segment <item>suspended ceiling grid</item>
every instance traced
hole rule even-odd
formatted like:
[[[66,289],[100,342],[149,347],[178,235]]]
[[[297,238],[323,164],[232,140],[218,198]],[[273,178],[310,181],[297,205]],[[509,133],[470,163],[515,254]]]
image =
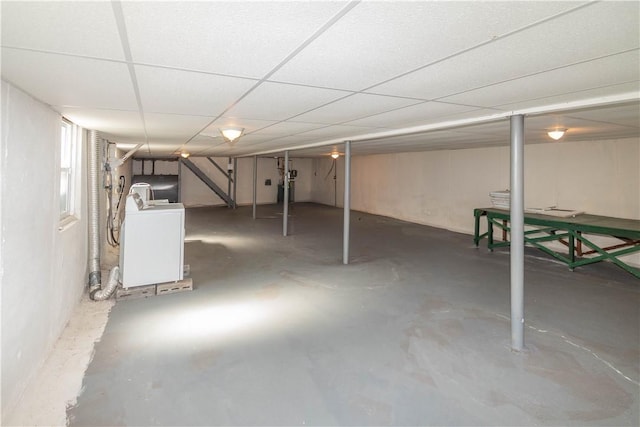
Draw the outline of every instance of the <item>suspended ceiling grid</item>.
[[[186,151],[193,155],[238,156],[300,149],[297,154],[326,155],[339,140],[354,140],[354,153],[375,153],[475,147],[508,143],[508,113],[528,110],[526,142],[547,142],[546,130],[557,126],[568,128],[567,140],[614,139],[640,135],[640,6],[638,2],[235,2],[2,2],[2,77],[84,127],[96,130],[125,149],[144,143],[139,155],[164,157]],[[232,147],[222,139],[218,128],[231,125],[245,128],[245,135]],[[400,135],[421,126],[429,130]],[[558,105],[557,112],[547,106]]]

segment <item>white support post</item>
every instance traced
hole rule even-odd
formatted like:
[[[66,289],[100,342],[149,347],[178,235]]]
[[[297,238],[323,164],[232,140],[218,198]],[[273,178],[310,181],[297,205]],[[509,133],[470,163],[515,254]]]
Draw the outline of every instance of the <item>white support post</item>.
[[[515,115],[510,118],[511,129],[510,180],[510,221],[511,225],[510,238],[511,319],[511,343],[513,351],[522,351],[524,347],[524,115]]]
[[[343,205],[344,215],[343,238],[343,264],[349,264],[349,249],[350,227],[350,193],[351,171],[351,141],[345,141],[344,172],[344,201]]]
[[[285,151],[284,166],[284,184],[283,182],[284,190],[284,194],[283,207],[284,205],[283,214],[283,236],[287,236],[288,230],[288,221],[289,189],[289,150]]]

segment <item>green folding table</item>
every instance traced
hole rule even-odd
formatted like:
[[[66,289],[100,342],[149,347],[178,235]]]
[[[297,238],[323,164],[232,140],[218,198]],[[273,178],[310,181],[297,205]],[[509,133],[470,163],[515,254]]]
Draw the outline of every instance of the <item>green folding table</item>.
[[[640,220],[629,219],[583,214],[567,218],[541,214],[525,212],[524,219],[525,225],[529,226],[524,233],[525,243],[537,248],[568,265],[571,270],[577,267],[602,261],[609,260],[640,279],[640,269],[629,265],[619,258],[624,255],[640,252]],[[481,239],[487,237],[489,250],[510,245],[506,234],[510,232],[510,211],[497,208],[474,208],[475,225],[474,242],[477,247]],[[585,234],[609,236],[618,239],[619,243],[610,246],[602,247],[585,236]],[[564,253],[551,249],[542,243],[556,241],[565,245],[568,249],[568,253]],[[494,226],[502,231],[503,241],[496,242],[493,237]],[[487,231],[480,235],[480,219],[484,215],[487,219]]]

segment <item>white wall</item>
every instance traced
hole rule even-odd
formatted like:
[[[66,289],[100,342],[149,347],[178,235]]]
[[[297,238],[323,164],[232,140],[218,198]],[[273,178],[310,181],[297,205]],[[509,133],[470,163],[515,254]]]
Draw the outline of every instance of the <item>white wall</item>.
[[[181,183],[180,194],[182,203],[187,207],[225,205],[223,201],[214,193],[196,176],[184,165],[181,170]],[[276,203],[278,183],[280,178],[275,158],[258,158],[257,187],[257,204],[264,204]],[[238,158],[237,182],[238,186],[236,191],[237,205],[253,204],[253,158]],[[291,161],[292,168],[298,170],[298,176],[295,180],[295,202],[311,201],[311,177],[312,159],[294,158]],[[229,189],[227,180],[220,171],[205,158],[191,157],[189,159],[194,163],[225,192]],[[178,162],[156,160],[155,174],[178,174]],[[213,158],[226,171],[228,162],[228,158]],[[141,174],[141,161],[134,161],[133,174]],[[147,160],[145,164],[145,173],[151,174],[151,161]],[[267,179],[271,179],[271,185],[264,185]]]
[[[0,270],[2,311],[2,413],[4,418],[20,397],[22,392],[44,361],[67,322],[84,289],[87,271],[86,168],[86,149],[81,151],[81,172],[78,178],[80,202],[77,206],[78,219],[59,230],[59,146],[61,118],[59,114],[2,80],[2,146],[1,153],[2,189]]]
[[[509,147],[435,151],[352,157],[352,208],[358,210],[465,233],[473,234],[473,208],[490,206],[489,191],[509,189]],[[581,210],[593,214],[626,218],[640,219],[640,139],[533,144],[525,146],[525,207],[556,206],[560,208]],[[313,201],[333,205],[334,190],[332,175],[324,179],[332,160],[328,158],[314,159]],[[344,164],[341,157],[338,162],[338,206],[342,206]],[[631,263],[640,264],[640,255],[626,257]]]

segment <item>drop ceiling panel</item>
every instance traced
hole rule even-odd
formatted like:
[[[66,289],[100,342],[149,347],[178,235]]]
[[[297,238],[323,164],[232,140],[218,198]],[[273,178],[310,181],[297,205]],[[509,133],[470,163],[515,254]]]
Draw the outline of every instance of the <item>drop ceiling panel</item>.
[[[278,138],[275,140],[260,144],[257,144],[253,147],[249,147],[237,146],[235,153],[239,155],[249,155],[256,152],[279,151],[285,149],[289,149],[306,144],[317,142],[323,140],[315,136],[306,136],[302,133],[301,135],[297,135]],[[298,149],[291,153],[298,155]]]
[[[63,116],[86,129],[100,129],[101,133],[107,133],[111,135],[126,135],[130,138],[136,138],[143,142],[145,136],[142,118],[138,111],[105,110],[54,106]]]
[[[237,127],[244,128],[244,134],[243,139],[247,135],[255,132],[261,129],[272,125],[279,122],[276,121],[247,119],[240,120],[235,118],[221,117],[201,132],[202,135],[211,136],[218,138],[221,137],[220,128],[227,127]]]
[[[320,128],[305,132],[294,136],[303,136],[307,137],[312,136],[324,139],[343,138],[347,139],[355,136],[370,133],[380,130],[376,128],[369,128],[357,126],[339,125],[333,125],[322,128]]]
[[[122,47],[110,2],[51,2],[3,1],[1,6],[2,26],[2,46],[8,46],[19,47],[80,55],[95,56],[120,60],[124,59]]]
[[[2,77],[46,103],[51,105],[124,110],[137,110],[137,103],[126,64],[112,62],[3,48],[2,53]]]
[[[559,94],[551,96],[536,97],[529,100],[500,105],[495,108],[505,111],[510,111],[524,109],[538,108],[542,106],[557,105],[569,102],[578,102],[584,100],[591,100],[614,95],[634,93],[640,95],[640,81],[634,81],[634,82],[610,85],[592,89],[581,89],[575,92]]]
[[[550,142],[547,132],[555,128],[563,128],[568,130],[561,141],[567,141],[602,138],[603,139],[615,139],[631,137],[638,135],[638,126],[628,126],[612,123],[597,121],[564,115],[548,115],[542,116],[526,117],[525,128],[527,135],[526,142],[532,142],[537,141]]]
[[[331,101],[335,100],[350,94],[347,92],[287,84],[267,83],[262,84],[225,114],[224,116],[240,118],[270,120],[283,120],[320,106]]]
[[[570,8],[576,4],[518,2],[362,2],[273,76],[275,80],[351,90],[360,90],[395,76],[488,40],[539,19]],[[455,37],[443,37],[443,34],[455,34]]]
[[[640,103],[636,102],[623,105],[614,105],[602,107],[596,109],[594,108],[576,111],[566,114],[566,118],[570,119],[574,118],[599,122],[606,122],[622,126],[626,126],[636,128],[640,128]]]
[[[295,121],[300,121],[329,124],[350,121],[410,105],[418,103],[416,101],[403,98],[398,98],[366,94],[357,94],[295,117]]]
[[[395,110],[371,116],[361,119],[350,121],[344,124],[363,126],[389,128],[401,128],[409,126],[413,123],[424,123],[458,113],[462,113],[474,111],[478,111],[478,108],[461,105],[436,102],[426,102],[412,105]]]
[[[182,142],[187,140],[197,133],[210,122],[211,117],[177,115],[171,114],[145,113],[145,120],[147,131],[149,138],[170,138]]]
[[[543,97],[568,94],[586,89],[594,89],[614,84],[625,83],[638,80],[640,67],[640,52],[636,50],[628,53],[615,55],[601,59],[521,78],[448,97],[442,98],[443,101],[489,107],[520,102]]]
[[[186,151],[195,152],[200,150],[209,149],[220,146],[223,146],[227,143],[221,138],[216,138],[201,136],[199,136],[192,139],[189,143],[183,146],[188,150]]]
[[[326,126],[321,124],[300,122],[286,121],[282,121],[284,122],[279,122],[258,131],[263,134],[283,136],[287,136],[297,134]]]
[[[371,92],[401,96],[412,96],[427,99],[434,99],[524,76],[596,58],[630,49],[637,49],[640,45],[638,15],[638,2],[619,2],[612,4],[594,4],[556,18],[444,61],[373,88]],[[553,48],[541,49],[537,46],[548,46]],[[627,29],[636,28],[635,32]]]
[[[159,64],[226,74],[260,78],[272,69],[343,7],[347,2],[249,2],[216,1],[212,2],[123,2],[122,5],[134,61],[152,64]]]
[[[81,124],[127,143],[144,141],[143,112],[151,149],[171,153],[184,146],[218,155],[246,154],[266,150],[292,150],[302,145],[355,139],[354,147],[381,152],[484,146],[508,143],[508,123],[462,128],[442,132],[357,143],[358,135],[431,124],[446,125],[517,110],[586,100],[616,94],[640,94],[639,2],[352,2],[344,16],[346,2],[125,2],[121,4],[131,47],[143,113],[138,108],[133,81],[125,63],[111,2],[2,2],[2,77]],[[546,116],[528,115],[525,125],[528,143],[544,141],[545,125],[562,121],[568,129],[567,140],[639,136],[640,110],[634,105],[570,111]],[[218,127],[231,124],[245,128],[245,135],[232,148],[219,137]],[[215,138],[196,136],[198,131],[219,116],[209,129]],[[344,93],[368,89],[337,101]],[[437,96],[446,102],[420,102]],[[32,50],[66,51],[65,55]],[[295,52],[288,64],[282,61]],[[324,27],[335,16],[338,21]],[[9,43],[25,49],[8,48]]]
[[[189,115],[216,116],[222,113],[255,84],[253,80],[219,76],[210,74],[144,66],[135,67],[143,107],[145,112],[178,114]]]

